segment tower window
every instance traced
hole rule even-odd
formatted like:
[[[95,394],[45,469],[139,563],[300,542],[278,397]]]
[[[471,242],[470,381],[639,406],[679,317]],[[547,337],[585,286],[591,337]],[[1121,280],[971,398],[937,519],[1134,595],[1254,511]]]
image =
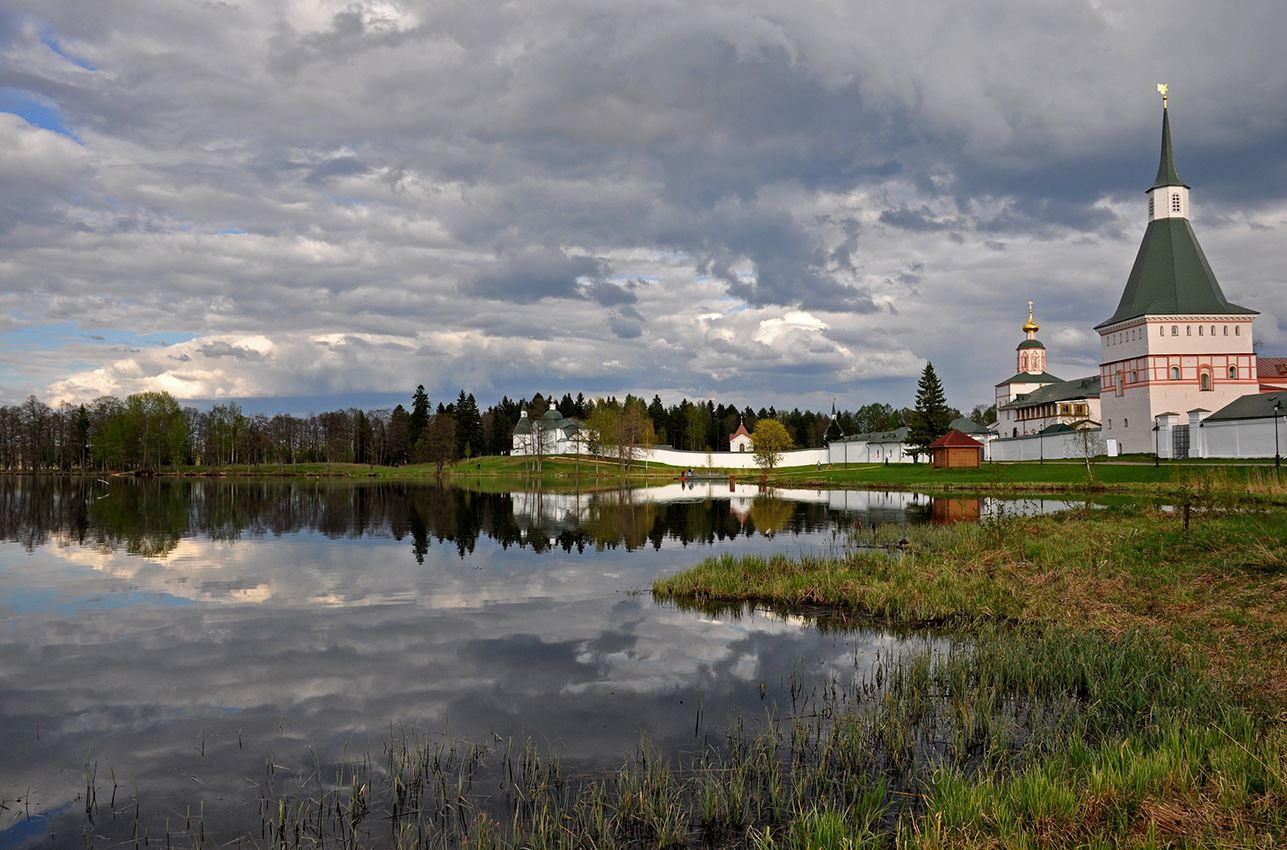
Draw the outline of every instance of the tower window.
[[[1170,379],[1178,381],[1181,375],[1181,371],[1179,366],[1171,366],[1170,369]]]
[[[1132,370],[1132,382],[1137,383],[1139,379],[1138,370]]]
[[[1235,336],[1241,335],[1240,334],[1240,328],[1239,326],[1235,326]]]
[[[1204,334],[1204,328],[1201,326],[1199,326],[1199,336],[1203,336]]]
[[[1213,325],[1211,326],[1210,327],[1210,335],[1215,336],[1216,334],[1216,329],[1214,325]]]
[[[1230,381],[1231,380],[1237,380],[1238,374],[1237,365],[1230,365],[1228,371]]]
[[[1150,195],[1149,204],[1149,215],[1151,219],[1155,213],[1154,206],[1154,200]]]
[[[1228,334],[1228,326],[1226,325],[1224,326],[1223,327],[1223,335],[1227,336]]]
[[[1164,336],[1165,336],[1165,328],[1161,326],[1159,326],[1159,335]]]
[[[1174,325],[1172,325],[1171,330],[1171,335],[1174,336],[1178,336],[1178,326]]]
[[[1186,326],[1186,336],[1191,336],[1192,334],[1192,327],[1190,326]]]
[[[1179,193],[1174,193],[1172,196],[1172,211],[1178,214],[1181,210],[1181,202]]]
[[[1212,388],[1211,374],[1205,370],[1199,375],[1199,385],[1201,391],[1210,391]]]

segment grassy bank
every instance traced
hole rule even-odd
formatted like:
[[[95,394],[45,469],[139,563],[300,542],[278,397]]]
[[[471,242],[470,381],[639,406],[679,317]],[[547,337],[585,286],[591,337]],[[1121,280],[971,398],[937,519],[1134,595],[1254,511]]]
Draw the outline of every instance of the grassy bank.
[[[898,826],[897,842],[908,847],[1063,846],[1276,846],[1287,838],[1283,812],[1287,802],[1287,511],[1280,506],[1232,505],[1216,488],[1189,483],[1185,493],[1206,499],[1185,533],[1181,513],[1148,508],[1079,511],[1059,517],[1005,518],[944,528],[886,529],[856,537],[853,550],[831,557],[719,557],[655,584],[654,595],[698,606],[762,603],[787,606],[820,605],[858,612],[896,624],[935,624],[950,629],[970,652],[948,659],[913,659],[896,672],[891,700],[902,690],[926,706],[902,712],[912,736],[923,735],[916,719],[950,711],[956,716],[939,734],[973,743],[977,759],[940,759],[924,786],[924,810]],[[1038,714],[1014,713],[1027,698],[1045,702]],[[1089,722],[1083,711],[1106,715]]]
[[[760,469],[704,470],[742,482],[801,488],[909,490],[930,493],[958,493],[999,494],[1045,492],[1088,494],[1111,493],[1172,493],[1202,485],[1203,480],[1215,481],[1217,487],[1235,486],[1242,494],[1261,495],[1284,494],[1287,473],[1273,469],[1272,462],[1214,463],[1203,461],[1166,462],[1158,466],[1137,458],[1129,461],[1097,463],[1089,472],[1084,463],[1072,461],[990,464],[974,469],[937,469],[928,464],[859,464],[782,469],[765,476]],[[489,456],[448,464],[440,479],[464,486],[521,488],[537,482],[552,487],[645,486],[679,479],[682,469],[658,464],[637,464],[625,471],[614,462],[561,456],[544,458],[539,475],[530,459],[506,456]],[[160,473],[165,476],[212,477],[313,478],[361,480],[439,480],[438,469],[431,463],[395,467],[314,463],[293,465],[265,464],[259,466],[185,467]]]

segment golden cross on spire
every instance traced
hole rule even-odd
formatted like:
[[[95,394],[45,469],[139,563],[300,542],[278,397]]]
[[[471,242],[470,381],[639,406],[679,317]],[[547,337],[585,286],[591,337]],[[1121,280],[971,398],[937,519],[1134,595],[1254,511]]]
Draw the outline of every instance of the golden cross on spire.
[[[1164,83],[1159,83],[1157,86],[1157,91],[1162,95],[1164,110],[1167,105],[1167,99],[1168,85]]]
[[[1029,318],[1031,322],[1033,314],[1033,301],[1029,300],[1028,302],[1029,310]]]

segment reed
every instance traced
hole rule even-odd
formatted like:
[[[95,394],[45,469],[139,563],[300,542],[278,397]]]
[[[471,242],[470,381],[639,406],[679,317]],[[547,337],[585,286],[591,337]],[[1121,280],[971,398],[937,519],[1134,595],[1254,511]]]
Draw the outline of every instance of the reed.
[[[664,753],[646,737],[615,772],[570,773],[557,750],[528,740],[492,742],[494,747],[395,726],[381,758],[344,752],[329,762],[316,755],[304,769],[288,770],[269,756],[260,785],[261,828],[256,835],[210,836],[201,807],[190,809],[181,832],[167,832],[167,845],[281,848],[423,848],[427,850],[602,850],[696,846],[734,850],[828,850],[870,847],[1123,846],[1127,845],[1264,846],[1287,835],[1287,728],[1214,680],[1200,656],[1178,657],[1167,639],[1139,632],[1109,635],[1070,629],[981,625],[954,641],[926,642],[913,651],[882,655],[867,668],[809,687],[797,675],[789,688],[790,703],[757,716],[737,715],[724,719],[724,733],[692,754]]]

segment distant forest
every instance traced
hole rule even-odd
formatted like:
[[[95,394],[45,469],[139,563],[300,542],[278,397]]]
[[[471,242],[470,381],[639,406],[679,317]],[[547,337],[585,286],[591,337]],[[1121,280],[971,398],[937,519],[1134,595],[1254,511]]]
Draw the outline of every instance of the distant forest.
[[[303,463],[349,463],[389,466],[509,453],[513,431],[524,407],[532,418],[539,417],[553,404],[564,416],[587,420],[597,403],[619,408],[644,404],[639,398],[588,400],[568,393],[556,401],[539,393],[529,400],[505,398],[481,412],[472,393],[462,390],[454,400],[432,406],[422,386],[417,388],[408,406],[369,410],[350,408],[304,416],[245,414],[235,402],[214,405],[208,412],[182,406],[166,392],[142,392],[120,399],[107,395],[87,404],[50,406],[31,396],[21,405],[0,406],[0,469],[7,471],[84,471],[161,470],[181,467],[268,466],[283,468]],[[657,396],[645,407],[659,444],[683,450],[727,450],[729,437],[742,421],[751,432],[760,418],[781,420],[797,447],[819,447],[840,436],[896,429],[907,422],[912,409],[876,403],[830,415],[812,411],[741,408],[708,400],[683,400],[669,407]],[[969,416],[982,423],[995,418],[994,409],[978,407]]]

